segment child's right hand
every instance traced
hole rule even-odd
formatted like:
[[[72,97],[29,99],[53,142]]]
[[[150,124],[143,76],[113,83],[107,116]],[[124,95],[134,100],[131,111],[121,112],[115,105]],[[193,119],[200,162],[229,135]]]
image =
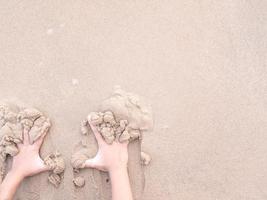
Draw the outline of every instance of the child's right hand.
[[[91,128],[94,134],[98,144],[98,151],[95,157],[91,159],[88,159],[85,163],[85,167],[94,168],[98,169],[102,171],[106,171],[110,172],[123,169],[127,169],[128,157],[128,142],[121,143],[116,141],[115,141],[111,144],[107,144],[103,139],[96,127],[88,120]]]

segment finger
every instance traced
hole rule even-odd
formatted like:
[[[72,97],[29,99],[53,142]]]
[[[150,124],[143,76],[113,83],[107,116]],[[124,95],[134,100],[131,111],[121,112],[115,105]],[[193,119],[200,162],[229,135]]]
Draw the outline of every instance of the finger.
[[[103,144],[104,142],[104,141],[99,131],[98,131],[96,126],[92,124],[90,116],[88,116],[88,122],[93,132],[98,143],[99,144]]]
[[[122,145],[127,148],[129,144],[129,141],[128,140],[124,142],[123,141]]]
[[[23,143],[17,143],[17,146],[19,150],[23,147]]]
[[[24,128],[23,131],[23,144],[25,145],[29,145],[30,144],[29,140],[30,142],[29,136],[29,132],[28,128]]]
[[[50,127],[50,124],[46,123],[45,123],[42,128],[41,132],[41,136],[35,141],[34,145],[36,145],[39,149],[43,143],[44,139],[47,134]]]
[[[127,140],[122,142],[116,141],[113,142],[116,143],[116,144],[121,146],[127,148],[129,144],[129,140]]]

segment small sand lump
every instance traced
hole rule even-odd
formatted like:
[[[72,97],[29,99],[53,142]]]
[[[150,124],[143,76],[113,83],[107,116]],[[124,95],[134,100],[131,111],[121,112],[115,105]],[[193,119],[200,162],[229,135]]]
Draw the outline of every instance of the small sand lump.
[[[141,161],[143,165],[149,165],[149,164],[151,161],[152,160],[150,155],[144,152],[141,152]]]
[[[45,164],[52,170],[53,170],[53,173],[58,174],[62,173],[64,171],[65,167],[64,159],[62,158],[61,154],[57,153],[53,154],[51,154],[47,156],[44,160]]]
[[[152,111],[150,106],[145,104],[138,96],[124,91],[118,86],[115,89],[115,90],[111,96],[106,99],[101,103],[100,108],[101,112],[93,112],[89,114],[87,118],[88,122],[93,125],[97,127],[97,129],[107,144],[111,144],[115,141],[122,142],[132,141],[136,139],[141,139],[142,134],[144,131],[148,131],[152,129],[153,125]],[[84,121],[83,124],[87,124]]]
[[[85,162],[88,158],[88,156],[81,150],[79,151],[78,151],[72,155],[71,162],[73,168],[76,169],[81,169],[85,167]]]
[[[49,182],[53,184],[55,187],[59,187],[59,186],[61,182],[61,176],[58,174],[53,173],[49,175],[48,178]]]
[[[79,176],[73,179],[74,186],[75,185],[77,187],[83,187],[85,185],[85,181],[84,177]]]
[[[112,144],[115,139],[117,138],[120,143],[130,140],[131,138],[134,139],[139,137],[136,137],[136,130],[135,132],[133,131],[134,134],[132,138],[127,128],[128,123],[127,120],[124,120],[116,121],[114,114],[110,111],[107,111],[103,112],[93,112],[88,115],[88,121],[91,121],[92,124],[95,125],[105,141],[109,144]]]
[[[83,120],[81,123],[81,132],[83,135],[87,135],[88,133],[88,121],[87,120]]]
[[[15,105],[17,104],[5,103],[0,102],[0,107],[0,183],[1,183],[6,173],[7,163],[7,156],[16,156],[19,152],[17,145],[23,142],[23,132],[28,132],[29,136],[29,140],[32,145],[35,142],[42,136],[46,134],[51,126],[50,120],[43,113],[38,110],[34,108],[27,108],[20,106]],[[64,170],[65,166],[64,161],[58,154],[48,156],[44,161],[53,171],[54,174],[62,174]],[[60,179],[55,175],[49,175],[48,180],[55,185],[59,185]]]
[[[44,160],[44,163],[49,167],[52,172],[49,176],[48,178],[49,182],[53,184],[56,187],[58,187],[62,179],[62,176],[65,169],[65,163],[63,157],[57,151],[55,154],[51,154],[47,156]]]

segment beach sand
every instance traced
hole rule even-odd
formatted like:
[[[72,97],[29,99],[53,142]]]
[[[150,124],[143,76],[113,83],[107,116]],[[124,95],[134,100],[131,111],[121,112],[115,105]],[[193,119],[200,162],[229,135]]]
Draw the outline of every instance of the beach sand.
[[[86,185],[82,188],[75,188],[72,182],[73,173],[70,161],[75,144],[80,140],[80,123],[89,112],[96,110],[99,103],[111,93],[115,85],[119,85],[127,91],[141,95],[153,106],[154,130],[144,135],[141,148],[152,156],[152,161],[147,167],[139,164],[141,143],[131,143],[129,169],[135,198],[144,200],[177,199],[186,200],[267,199],[267,175],[267,45],[267,1],[186,1],[82,1],[44,0],[26,1],[1,1],[0,3],[0,99],[16,102],[22,102],[38,109],[50,118],[52,125],[41,151],[44,156],[57,150],[62,153],[66,162],[66,169],[63,181],[58,189],[47,182],[47,173],[25,179],[18,190],[15,200],[30,200],[110,199],[110,185],[107,174],[96,170],[84,169],[81,173],[86,179]],[[93,136],[89,135],[88,139],[92,156],[96,151],[96,146]]]

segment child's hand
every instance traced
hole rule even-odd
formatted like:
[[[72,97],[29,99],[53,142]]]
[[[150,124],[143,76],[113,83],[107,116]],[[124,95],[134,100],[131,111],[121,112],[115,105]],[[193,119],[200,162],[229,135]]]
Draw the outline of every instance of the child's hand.
[[[9,200],[13,199],[13,197],[20,183],[25,177],[34,175],[44,171],[46,171],[50,169],[45,165],[43,161],[40,157],[39,154],[39,150],[43,142],[45,136],[47,132],[47,130],[43,132],[42,136],[33,144],[29,144],[29,136],[28,132],[24,130],[23,137],[23,142],[22,144],[18,144],[19,152],[13,159],[11,170],[9,171],[4,179],[4,180],[0,185],[0,200]]]
[[[95,126],[91,124],[90,120],[89,123],[97,141],[98,145],[98,151],[95,157],[86,161],[85,164],[86,167],[95,168],[104,171],[108,171],[110,172],[116,170],[127,169],[128,157],[128,142],[122,143],[117,142],[115,141],[110,145],[105,142]]]
[[[22,144],[18,144],[19,152],[13,159],[12,167],[10,172],[14,173],[22,178],[23,178],[37,174],[41,172],[49,170],[48,166],[45,165],[43,160],[40,158],[39,153],[40,148],[42,144],[47,131],[45,131],[41,137],[33,144],[30,144],[29,140],[29,136],[28,132],[24,129],[23,138],[23,142]]]
[[[95,126],[88,120],[92,130],[95,136],[98,143],[98,151],[96,155],[93,159],[88,159],[85,163],[85,167],[95,168],[104,171],[108,171],[111,179],[112,187],[112,200],[133,200],[128,173],[127,167],[128,159],[128,142],[120,143],[115,141],[110,145],[105,142]]]

